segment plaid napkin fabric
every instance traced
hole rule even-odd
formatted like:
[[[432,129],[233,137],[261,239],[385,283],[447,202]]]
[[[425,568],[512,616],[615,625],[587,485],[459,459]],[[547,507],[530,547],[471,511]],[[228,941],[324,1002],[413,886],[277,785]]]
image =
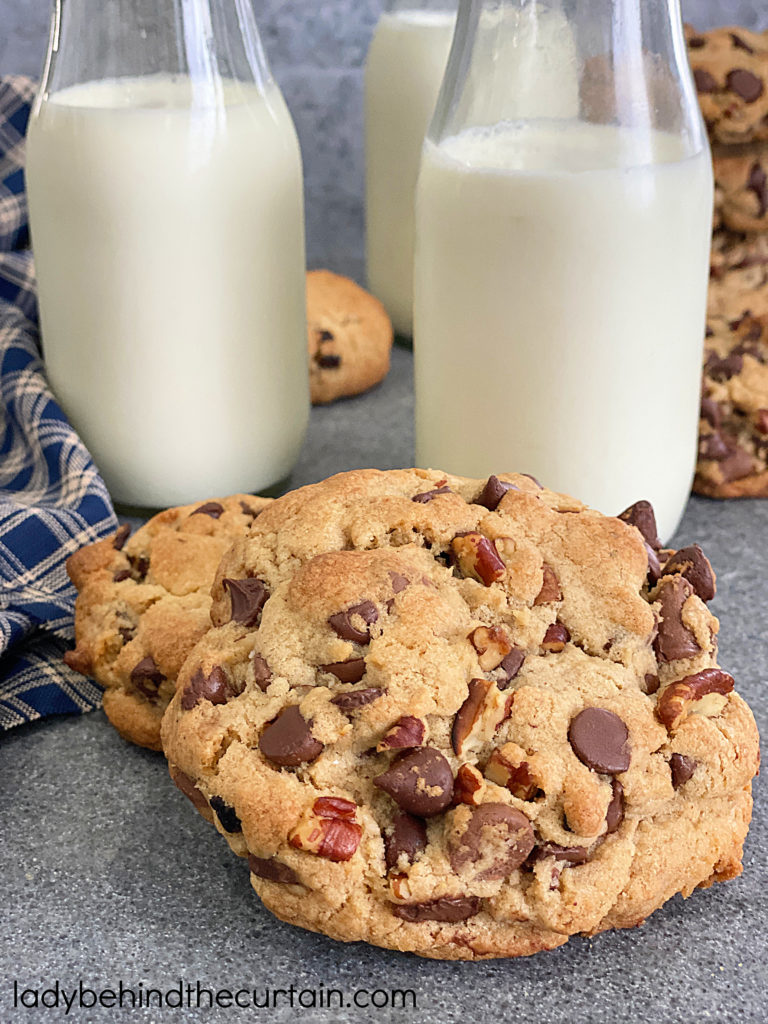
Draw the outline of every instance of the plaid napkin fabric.
[[[74,590],[65,571],[66,558],[76,549],[116,529],[116,520],[109,495],[87,450],[68,423],[47,386],[40,357],[32,257],[30,251],[23,173],[23,142],[36,84],[27,78],[0,78],[0,731],[45,716],[91,710],[102,702],[100,688],[65,666],[61,658],[73,635]]]

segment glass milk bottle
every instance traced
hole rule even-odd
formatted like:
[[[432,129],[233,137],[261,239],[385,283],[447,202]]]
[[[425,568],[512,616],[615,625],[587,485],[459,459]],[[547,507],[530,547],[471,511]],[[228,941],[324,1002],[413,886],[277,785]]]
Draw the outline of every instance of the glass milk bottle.
[[[457,0],[395,0],[389,3],[375,30],[367,58],[365,84],[367,277],[370,290],[383,302],[398,334],[410,337],[412,331],[413,255],[414,243],[414,197],[423,143],[434,109],[447,61],[456,19]]]
[[[572,493],[606,513],[616,514],[640,497],[653,501],[662,537],[669,539],[684,509],[694,472],[713,192],[710,156],[688,64],[677,0],[576,0],[567,4],[555,0],[461,1],[454,45],[438,105],[425,146],[418,188],[415,291],[416,463],[478,477],[500,470],[526,470],[553,488]],[[535,46],[539,22],[555,12],[563,28],[549,43],[547,51]],[[553,86],[562,104],[547,111],[540,101]],[[529,72],[515,73],[517,46]]]
[[[157,507],[240,491],[264,489],[288,476],[298,454],[308,419],[304,239],[301,158],[292,120],[267,66],[249,3],[229,0],[57,0],[45,73],[28,132],[27,173],[32,235],[38,278],[44,357],[52,388],[93,454],[116,501],[132,506]]]

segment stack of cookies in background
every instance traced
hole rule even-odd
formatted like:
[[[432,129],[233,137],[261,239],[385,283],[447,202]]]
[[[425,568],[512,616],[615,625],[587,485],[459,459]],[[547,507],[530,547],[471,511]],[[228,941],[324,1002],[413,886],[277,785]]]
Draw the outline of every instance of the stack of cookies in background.
[[[719,28],[703,34],[687,28],[687,42],[696,85],[713,152],[715,184],[714,226],[698,462],[694,490],[715,497],[768,497],[768,34],[737,28]]]

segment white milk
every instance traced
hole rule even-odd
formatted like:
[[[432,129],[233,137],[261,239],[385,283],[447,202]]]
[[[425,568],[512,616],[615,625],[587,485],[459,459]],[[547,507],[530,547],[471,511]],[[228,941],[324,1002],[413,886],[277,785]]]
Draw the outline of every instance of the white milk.
[[[624,129],[572,122],[507,125],[465,132],[426,147],[418,191],[415,319],[417,464],[478,477],[503,469],[531,472],[552,488],[571,493],[608,514],[616,514],[640,497],[654,503],[662,537],[670,538],[689,494],[695,460],[712,193],[711,167],[708,152],[685,160],[679,139],[657,133],[648,145]]]
[[[366,145],[367,276],[370,289],[384,304],[398,333],[410,336],[412,327],[414,224],[413,212],[414,196],[424,138],[434,110],[453,35],[456,14],[448,12],[407,11],[382,16],[375,31],[368,55],[365,75]]]
[[[300,151],[290,116],[276,87],[262,94],[253,86],[229,81],[215,104],[196,92],[196,109],[189,109],[191,84],[187,78],[154,77],[89,83],[64,90],[45,101],[29,129],[27,174],[33,241],[38,276],[45,362],[54,392],[89,447],[116,501],[152,507],[193,501],[206,496],[267,487],[288,475],[298,454],[308,416],[303,217]]]
[[[371,44],[366,67],[366,203],[368,284],[386,307],[398,334],[412,334],[414,226],[414,199],[423,143],[434,110],[452,40],[456,16],[450,12],[407,10],[381,16]],[[509,118],[574,117],[578,114],[578,73],[576,51],[570,28],[562,12],[504,8],[496,11],[484,11],[475,46],[472,69],[494,68],[493,75],[482,74],[476,83],[471,80],[465,88],[464,119],[487,123]]]

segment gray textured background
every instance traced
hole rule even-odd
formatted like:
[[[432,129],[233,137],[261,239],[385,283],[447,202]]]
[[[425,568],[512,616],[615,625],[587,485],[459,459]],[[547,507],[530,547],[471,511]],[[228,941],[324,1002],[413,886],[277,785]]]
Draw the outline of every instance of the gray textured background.
[[[258,21],[272,67],[294,117],[302,146],[306,174],[308,259],[311,266],[326,266],[363,280],[363,219],[362,72],[369,39],[384,0],[333,0],[319,3],[312,0],[254,0]],[[0,73],[17,72],[38,76],[42,64],[52,0],[0,0]],[[768,27],[768,0],[682,0],[686,18],[703,28],[725,23],[736,23],[753,27]]]

